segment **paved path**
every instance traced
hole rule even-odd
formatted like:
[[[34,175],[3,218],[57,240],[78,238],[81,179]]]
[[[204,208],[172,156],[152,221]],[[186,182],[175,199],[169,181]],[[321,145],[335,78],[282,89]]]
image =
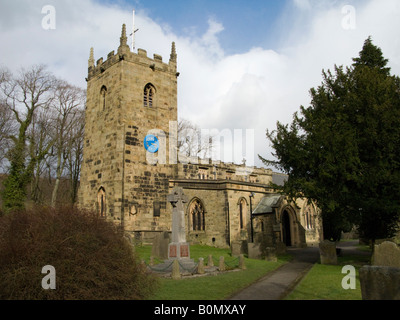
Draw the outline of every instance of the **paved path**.
[[[319,259],[319,248],[306,248],[304,249],[288,249],[288,253],[294,256],[294,259],[290,262],[282,266],[257,282],[233,296],[229,300],[281,300],[288,294],[289,294],[298,283],[308,272],[311,268]]]
[[[299,249],[289,248],[288,253],[294,256],[292,261],[282,266],[254,284],[236,294],[229,299],[232,300],[280,300],[286,297],[309,271],[315,263],[319,262],[319,247],[310,247],[312,248]],[[340,242],[336,247],[342,249],[342,254],[356,254],[370,256],[369,252],[360,251],[357,247],[358,241],[347,241],[345,242]]]

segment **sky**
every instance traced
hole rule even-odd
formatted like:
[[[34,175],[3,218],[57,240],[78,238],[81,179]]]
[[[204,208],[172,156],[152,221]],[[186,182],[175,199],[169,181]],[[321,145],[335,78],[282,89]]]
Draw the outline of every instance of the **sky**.
[[[167,63],[172,44],[175,40],[178,57],[178,115],[195,123],[202,129],[226,130],[234,135],[235,130],[243,133],[242,140],[233,138],[232,150],[240,155],[231,159],[235,161],[246,158],[248,165],[262,166],[257,155],[273,159],[271,146],[266,137],[266,130],[275,130],[277,121],[290,124],[294,113],[302,106],[308,106],[310,102],[309,90],[320,85],[322,80],[322,70],[332,70],[335,65],[349,66],[361,50],[365,40],[371,36],[375,45],[380,47],[392,70],[392,74],[400,75],[400,1],[395,0],[171,0],[34,0],[0,0],[0,66],[9,68],[12,72],[37,64],[46,64],[55,75],[85,89],[90,47],[94,48],[95,59],[106,58],[108,53],[118,48],[122,24],[126,22],[128,30],[132,30],[132,9],[136,10],[135,25],[138,30],[135,35],[136,48],[145,49],[150,57],[155,53],[160,54]],[[246,151],[245,145],[254,145],[254,150]],[[250,137],[249,143],[244,143],[246,137]]]

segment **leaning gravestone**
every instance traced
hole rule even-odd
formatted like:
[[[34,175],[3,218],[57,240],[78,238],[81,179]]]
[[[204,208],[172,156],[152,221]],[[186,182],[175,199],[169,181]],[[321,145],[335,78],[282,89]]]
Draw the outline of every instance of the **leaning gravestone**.
[[[386,266],[391,267],[400,268],[400,249],[394,242],[385,241],[379,245],[375,245],[374,250],[372,258],[372,265],[379,266]]]
[[[319,244],[320,256],[322,266],[323,265],[337,265],[336,243],[328,240],[325,240]]]

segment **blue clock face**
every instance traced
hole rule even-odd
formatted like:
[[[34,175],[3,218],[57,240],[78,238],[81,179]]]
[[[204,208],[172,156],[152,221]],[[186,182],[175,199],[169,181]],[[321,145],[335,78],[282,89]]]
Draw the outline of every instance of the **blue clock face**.
[[[159,147],[159,141],[157,137],[153,135],[147,135],[144,140],[144,146],[146,150],[152,153],[156,153],[158,151]]]

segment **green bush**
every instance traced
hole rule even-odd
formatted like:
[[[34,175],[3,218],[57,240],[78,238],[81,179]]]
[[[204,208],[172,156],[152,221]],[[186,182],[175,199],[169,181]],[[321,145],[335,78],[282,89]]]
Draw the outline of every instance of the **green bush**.
[[[100,218],[94,213],[79,210],[75,208],[37,208],[32,210],[15,212],[0,217],[0,299],[40,300],[44,299],[59,300],[97,300],[112,299],[122,300],[145,299],[155,291],[158,282],[139,263],[129,242],[125,239],[121,230],[111,223]],[[46,290],[42,288],[42,279],[47,275],[42,273],[42,268],[47,265],[54,266],[56,273],[56,290]]]

